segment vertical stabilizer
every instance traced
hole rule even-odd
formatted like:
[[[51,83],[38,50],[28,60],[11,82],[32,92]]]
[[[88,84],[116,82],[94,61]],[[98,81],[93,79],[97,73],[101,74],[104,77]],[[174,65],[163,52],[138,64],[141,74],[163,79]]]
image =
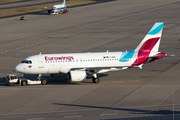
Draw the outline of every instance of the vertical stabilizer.
[[[154,24],[154,25],[148,33],[141,42],[135,50],[135,51],[139,53],[146,52],[151,53],[148,55],[155,53],[157,53],[159,49],[160,42],[163,28],[164,23],[162,22],[158,22]]]
[[[66,3],[66,0],[63,0],[63,5],[67,4]]]
[[[137,48],[133,50],[135,54],[134,53],[134,58],[136,58],[136,59],[132,65],[133,66],[135,66],[151,62],[155,61],[159,59],[161,59],[163,58],[159,56],[166,56],[166,53],[162,53],[158,52],[161,38],[163,27],[164,23],[162,22],[158,22],[154,24],[154,25],[148,33],[137,47]],[[153,57],[155,58],[152,58]]]

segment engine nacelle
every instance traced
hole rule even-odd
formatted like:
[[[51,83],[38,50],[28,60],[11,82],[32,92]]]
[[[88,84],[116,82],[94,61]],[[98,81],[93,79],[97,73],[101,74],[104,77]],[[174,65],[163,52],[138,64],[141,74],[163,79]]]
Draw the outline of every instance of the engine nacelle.
[[[68,79],[72,82],[76,82],[84,80],[87,78],[87,73],[84,71],[70,71],[68,74]]]

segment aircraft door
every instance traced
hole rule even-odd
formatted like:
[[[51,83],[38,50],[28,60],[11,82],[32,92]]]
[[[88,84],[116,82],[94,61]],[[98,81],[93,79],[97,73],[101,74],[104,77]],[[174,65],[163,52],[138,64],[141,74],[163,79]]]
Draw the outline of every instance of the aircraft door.
[[[39,57],[38,60],[38,68],[44,68],[44,62],[43,57]]]

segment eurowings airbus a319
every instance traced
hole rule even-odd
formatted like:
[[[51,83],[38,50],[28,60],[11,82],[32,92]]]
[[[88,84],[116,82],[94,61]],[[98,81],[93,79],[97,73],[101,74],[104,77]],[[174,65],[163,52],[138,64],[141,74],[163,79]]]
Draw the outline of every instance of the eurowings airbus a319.
[[[35,55],[25,58],[22,62],[17,65],[16,64],[15,70],[18,72],[25,74],[51,74],[51,75],[55,74],[59,74],[63,73],[68,75],[69,80],[74,82],[81,81],[85,80],[88,76],[92,76],[92,81],[95,83],[99,83],[99,79],[97,75],[98,73],[102,73],[110,71],[114,71],[123,70],[131,68],[138,67],[142,69],[142,65],[156,61],[163,58],[163,57],[167,56],[167,54],[162,52],[158,52],[162,33],[164,23],[159,22],[154,24],[154,25],[145,37],[137,47],[133,50],[128,52],[129,51],[119,52],[105,52],[83,53],[76,53],[48,54],[43,54]]]

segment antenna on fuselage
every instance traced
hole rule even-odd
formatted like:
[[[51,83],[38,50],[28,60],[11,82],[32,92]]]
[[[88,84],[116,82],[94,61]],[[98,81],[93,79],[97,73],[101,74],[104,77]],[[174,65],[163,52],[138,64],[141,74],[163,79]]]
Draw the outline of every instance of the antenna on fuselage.
[[[38,54],[41,55],[41,52]]]
[[[105,51],[108,52],[109,52],[109,50]]]

